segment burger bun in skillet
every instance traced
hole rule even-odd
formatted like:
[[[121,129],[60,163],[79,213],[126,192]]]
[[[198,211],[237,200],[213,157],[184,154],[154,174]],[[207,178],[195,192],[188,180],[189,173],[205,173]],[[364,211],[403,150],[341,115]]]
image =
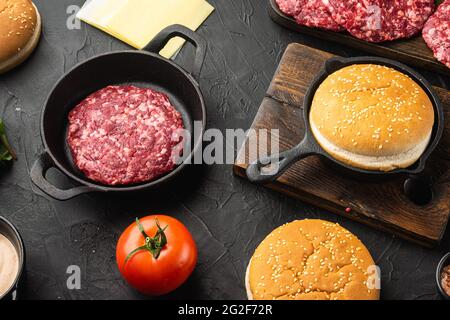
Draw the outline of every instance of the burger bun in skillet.
[[[312,102],[309,118],[314,137],[323,149],[336,159],[355,168],[378,171],[389,171],[410,166],[418,160],[426,149],[431,139],[434,121],[434,111],[432,102],[425,91],[407,75],[396,70],[385,66],[372,64],[356,64],[342,68],[328,76],[317,89]]]

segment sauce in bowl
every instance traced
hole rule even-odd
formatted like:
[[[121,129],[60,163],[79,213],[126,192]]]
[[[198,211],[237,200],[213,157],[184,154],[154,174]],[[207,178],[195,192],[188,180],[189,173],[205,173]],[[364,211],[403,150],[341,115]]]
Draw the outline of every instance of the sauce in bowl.
[[[448,265],[442,269],[441,276],[441,285],[444,292],[449,296],[450,296],[450,265]]]
[[[8,238],[1,234],[0,235],[0,297],[6,293],[11,287],[14,283],[16,279],[19,272],[19,256],[17,251],[12,243]]]

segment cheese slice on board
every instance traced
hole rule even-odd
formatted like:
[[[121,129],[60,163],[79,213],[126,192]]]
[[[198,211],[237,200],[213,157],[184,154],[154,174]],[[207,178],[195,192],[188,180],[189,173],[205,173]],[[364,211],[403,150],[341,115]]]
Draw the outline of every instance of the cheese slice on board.
[[[206,0],[88,0],[77,14],[78,18],[104,31],[138,49],[142,49],[162,30],[166,27],[175,24],[181,24],[195,31],[215,9]],[[171,40],[160,53],[163,57],[170,58],[181,48],[185,41],[178,37]]]

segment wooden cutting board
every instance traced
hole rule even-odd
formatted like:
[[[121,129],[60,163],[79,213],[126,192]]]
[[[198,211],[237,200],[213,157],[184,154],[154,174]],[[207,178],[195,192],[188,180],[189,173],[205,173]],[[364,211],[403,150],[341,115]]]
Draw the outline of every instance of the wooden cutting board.
[[[379,43],[372,43],[360,40],[345,32],[335,32],[298,25],[293,18],[285,15],[280,11],[274,0],[269,0],[269,12],[270,16],[274,22],[292,30],[317,37],[329,41],[331,41],[352,47],[369,53],[373,55],[377,55],[400,61],[407,64],[438,72],[445,75],[450,75],[450,69],[434,58],[433,53],[428,47],[420,34],[410,39],[403,39],[389,42]],[[438,3],[442,1],[435,1]]]
[[[408,198],[404,191],[405,176],[387,180],[374,182],[355,180],[338,172],[316,156],[310,157],[296,163],[275,182],[267,185],[268,187],[331,211],[418,243],[428,246],[438,245],[442,239],[450,214],[450,91],[435,87],[443,103],[446,118],[444,134],[438,147],[427,162],[426,175],[432,182],[432,200],[424,205],[417,205]],[[309,85],[323,66],[325,61],[334,55],[298,44],[290,44],[286,50],[269,88],[252,125],[251,129],[279,129],[280,151],[293,147],[301,141],[304,131],[302,115],[302,102]],[[246,142],[239,152],[234,167],[234,172],[243,178],[250,159],[256,159],[256,148],[245,147],[253,134],[258,134],[250,130]],[[266,145],[259,145],[257,149],[265,154],[267,149]]]

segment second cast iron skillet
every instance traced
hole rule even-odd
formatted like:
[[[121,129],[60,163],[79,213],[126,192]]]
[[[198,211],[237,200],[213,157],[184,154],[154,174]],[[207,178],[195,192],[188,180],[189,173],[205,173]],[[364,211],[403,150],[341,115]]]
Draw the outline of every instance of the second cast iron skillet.
[[[67,200],[87,192],[131,192],[144,190],[156,187],[172,179],[181,172],[197,149],[201,146],[203,134],[206,124],[206,110],[203,98],[198,83],[199,76],[206,54],[206,41],[198,35],[189,29],[180,25],[173,25],[163,30],[142,50],[132,50],[113,52],[97,56],[77,65],[59,80],[48,97],[41,115],[41,135],[45,150],[36,161],[32,167],[30,174],[32,182],[46,194],[58,200]],[[90,94],[100,89],[112,84],[119,85],[133,85],[150,88],[167,94],[172,104],[182,115],[185,128],[191,133],[191,141],[186,141],[183,157],[187,160],[167,174],[149,182],[124,186],[107,186],[88,179],[76,166],[73,162],[66,139],[68,123],[68,115],[71,109]],[[164,58],[158,54],[170,39],[177,36],[184,38],[196,47],[195,59],[191,72],[187,72],[172,61]],[[70,178],[80,185],[66,190],[59,188],[46,179],[46,172],[51,168],[56,168]]]
[[[424,170],[426,161],[437,145],[442,135],[444,127],[444,116],[441,104],[438,97],[428,82],[419,74],[410,68],[398,62],[387,59],[375,57],[358,57],[354,58],[332,58],[326,62],[324,68],[314,80],[308,90],[305,96],[303,106],[303,116],[305,124],[305,135],[302,141],[292,149],[260,159],[249,165],[246,171],[247,176],[250,181],[260,183],[271,182],[277,179],[281,175],[295,162],[312,155],[318,155],[328,160],[340,170],[352,176],[358,177],[377,178],[401,174],[412,175],[416,175],[420,173]],[[427,93],[433,105],[435,116],[435,120],[430,141],[425,151],[417,161],[408,168],[391,170],[387,172],[366,170],[350,166],[335,159],[322,148],[316,140],[311,130],[309,119],[309,114],[312,102],[316,91],[320,85],[329,75],[342,68],[353,64],[374,64],[387,66],[397,70],[407,75],[413,80],[421,86],[423,90]]]

